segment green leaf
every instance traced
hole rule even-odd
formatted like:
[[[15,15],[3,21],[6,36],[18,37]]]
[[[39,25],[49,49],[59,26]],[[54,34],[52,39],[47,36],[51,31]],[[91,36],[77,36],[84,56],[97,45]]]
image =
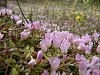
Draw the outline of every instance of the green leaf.
[[[32,52],[34,52],[34,48],[29,46],[28,44],[26,48],[24,48],[23,52],[24,50],[24,54],[26,59],[30,57],[31,57]]]
[[[13,40],[7,39],[7,45],[12,48],[13,47],[15,47],[15,44],[11,41]]]
[[[18,70],[17,72],[16,68],[12,68],[11,71],[10,75],[18,75]]]

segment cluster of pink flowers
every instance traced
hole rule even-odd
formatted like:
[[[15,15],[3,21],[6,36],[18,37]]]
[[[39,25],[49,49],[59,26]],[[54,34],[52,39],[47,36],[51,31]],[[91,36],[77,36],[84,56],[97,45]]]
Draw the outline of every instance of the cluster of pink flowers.
[[[10,16],[11,19],[16,21],[17,26],[18,25],[22,23],[22,21],[19,16],[15,15],[13,15],[13,11],[11,9],[7,8],[4,8],[0,9],[0,16],[5,16],[6,15]]]
[[[76,46],[77,50],[81,50],[84,51],[85,54],[90,54],[93,48],[94,43],[98,44],[98,45],[95,51],[98,53],[100,53],[100,41],[99,43],[100,34],[96,32],[95,31],[92,35],[86,34],[82,36],[76,35],[67,31],[55,31],[51,32],[48,30],[50,32],[45,33],[45,35],[43,39],[41,40],[40,44],[41,50],[37,52],[37,57],[35,60],[32,56],[31,59],[28,63],[29,67],[32,68],[39,62],[41,62],[43,57],[43,52],[47,52],[50,47],[53,46],[55,48],[60,49],[61,53],[65,54],[63,56],[63,60],[66,61],[67,57],[66,55],[70,49],[71,47]],[[85,55],[81,55],[77,54],[78,55],[75,55],[76,62],[78,63],[79,73],[79,75],[100,75],[100,58],[96,56],[94,56],[90,59],[92,60],[88,60],[83,56]],[[25,28],[24,29],[20,34],[21,38],[21,40],[26,39],[27,39],[30,34],[32,30],[39,30],[41,29],[41,25],[40,21],[29,21],[28,19],[28,22],[25,22],[23,23]],[[61,61],[61,59],[57,56],[54,57],[50,57],[48,60],[51,67],[51,71],[50,73],[46,70],[45,69],[43,73],[41,74],[43,75],[66,75],[66,73],[64,72],[61,73],[57,71],[59,68]],[[11,9],[6,8],[2,8],[0,11],[0,16],[4,16],[6,15],[10,16],[11,19],[15,21],[17,25],[23,24],[22,23],[22,19],[18,16],[13,14]],[[13,35],[14,35],[12,31],[13,30],[11,30],[8,35],[11,37]],[[2,40],[2,39],[4,35],[5,34],[0,33],[0,40]],[[69,74],[72,75],[72,74],[73,73]]]
[[[40,30],[41,25],[42,24],[38,21],[29,22],[31,21],[27,22],[29,23],[25,22],[24,26],[25,24],[25,28],[21,33],[21,39],[24,39],[28,37],[32,30]],[[19,19],[19,21],[20,21],[20,20]]]
[[[91,50],[93,46],[93,44],[92,39],[90,35],[86,34],[87,35],[82,36],[79,38],[75,38],[73,41],[78,44],[78,49],[81,50],[85,51],[86,54],[90,54]]]
[[[40,21],[34,21],[30,22],[32,21],[27,22],[29,23],[25,22],[25,27],[29,29],[38,30],[40,30],[41,25]]]
[[[74,45],[76,46],[78,50],[82,50],[86,53],[84,54],[90,54],[93,47],[93,43],[98,43],[97,50],[96,48],[97,53],[100,53],[100,44],[99,40],[100,34],[96,32],[95,32],[91,35],[87,34],[82,36],[76,35],[73,34],[68,32],[69,31],[61,31],[63,32],[58,31],[58,32],[56,31],[54,32],[49,32],[45,34],[45,36],[40,43],[41,50],[44,52],[47,52],[49,47],[51,47],[52,44],[55,48],[59,48],[60,49],[62,53],[67,53],[69,49],[72,46],[70,45]],[[78,62],[79,71],[79,75],[91,75],[92,72],[92,75],[100,75],[100,58],[96,56],[94,56],[90,59],[92,60],[88,60],[82,55],[77,54],[75,57],[76,61],[77,62]],[[56,72],[56,71],[59,67],[60,63],[61,60],[57,57],[51,57],[49,60],[50,66],[51,64],[51,69],[52,69],[50,73],[50,75],[66,75],[66,73],[62,73],[62,74]],[[41,74],[43,75],[49,75],[49,71],[48,73],[45,69],[44,73]],[[72,74],[73,73],[69,74],[72,75]]]
[[[12,10],[8,8],[3,8],[1,9],[0,10],[0,16],[3,16],[8,15],[8,16],[12,15]]]
[[[92,75],[90,74],[95,75],[100,75],[100,58],[96,56],[94,56],[90,59],[92,60],[88,60],[82,55],[77,54],[75,57],[76,61],[77,62],[78,62],[79,71],[79,75]]]
[[[73,43],[76,43],[78,45],[77,49],[82,50],[86,53],[84,54],[90,54],[93,47],[93,43],[96,42],[96,43],[99,42],[100,34],[96,32],[95,32],[91,35],[89,35],[87,34],[83,36],[74,38]],[[100,52],[100,51],[99,44],[96,50],[99,54]]]
[[[52,58],[48,58],[50,59],[48,60],[51,66],[51,70],[52,69],[50,73],[46,70],[43,70],[45,71],[41,74],[44,75],[66,75],[66,73],[65,72],[59,73],[61,72],[57,72],[55,71],[59,68],[60,64],[60,60],[61,62],[60,58],[56,57],[50,57]]]
[[[40,43],[41,49],[43,52],[47,51],[48,48],[52,45],[56,48],[60,48],[62,53],[67,53],[69,48],[71,44],[71,39],[73,39],[73,34],[68,32],[69,31],[61,31],[63,32],[57,31],[59,32],[46,33],[44,38]]]
[[[34,67],[34,65],[38,64],[36,63],[42,61],[43,56],[43,52],[40,50],[39,52],[38,50],[37,57],[35,60],[32,56],[31,59],[28,63],[29,67],[32,68]]]
[[[11,17],[11,19],[16,21],[17,23],[20,21],[20,17],[17,15],[11,15],[10,19]],[[17,22],[17,21],[18,21],[18,22]]]
[[[15,21],[17,26],[18,25],[24,24],[25,26],[25,30],[24,30],[20,33],[21,35],[21,39],[26,39],[29,35],[32,29],[33,30],[40,30],[41,26],[41,25],[40,21],[32,21],[32,22],[28,20],[28,22],[22,22],[25,20],[23,20],[17,15],[13,14],[13,11],[11,9],[7,8],[4,8],[0,9],[0,16],[3,16],[8,15],[10,18],[11,19]]]
[[[65,31],[59,32],[61,31],[55,32],[57,31],[53,32],[50,32],[46,33],[44,38],[43,39],[40,43],[41,49],[43,52],[46,52],[51,45],[52,45],[56,48],[60,48],[61,52],[63,53],[67,53],[69,49],[71,46],[72,45],[76,45],[76,46],[78,50],[82,50],[86,53],[84,54],[90,54],[93,47],[93,43],[95,42],[99,42],[99,40],[100,34],[96,32],[93,33],[92,36],[87,34],[83,36],[75,35],[71,33],[67,32],[69,31]],[[98,44],[98,46],[96,50],[99,54],[100,52],[100,44]]]

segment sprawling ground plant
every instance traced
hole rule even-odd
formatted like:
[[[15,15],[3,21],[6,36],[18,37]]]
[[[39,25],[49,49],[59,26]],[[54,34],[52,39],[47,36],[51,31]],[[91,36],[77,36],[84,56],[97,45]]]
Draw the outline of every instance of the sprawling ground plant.
[[[83,33],[81,32],[76,34],[69,31],[59,30],[55,28],[55,30],[50,29],[45,26],[46,20],[34,20],[25,18],[23,19],[14,13],[10,8],[6,8],[2,7],[0,10],[0,75],[100,75],[100,33],[96,31],[96,30],[90,33]],[[86,14],[78,12],[72,12],[72,14],[68,16],[69,20],[67,22],[68,25],[69,21],[72,21],[79,26],[81,26],[87,24],[84,22],[87,22],[87,18],[89,18]],[[85,26],[81,27],[83,28]],[[81,34],[81,35],[78,34],[82,33]]]

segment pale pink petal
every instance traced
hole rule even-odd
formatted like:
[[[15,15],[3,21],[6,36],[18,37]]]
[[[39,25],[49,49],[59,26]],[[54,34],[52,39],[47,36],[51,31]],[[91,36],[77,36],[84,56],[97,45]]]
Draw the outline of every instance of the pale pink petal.
[[[24,29],[21,33],[21,39],[25,39],[29,36],[30,32],[30,31],[25,29],[25,31]]]
[[[96,56],[93,56],[91,61],[90,66],[92,66],[99,62],[100,62],[100,58]]]
[[[56,71],[54,70],[52,70],[50,75],[56,75]]]
[[[0,40],[3,38],[4,34],[1,34],[0,32]]]
[[[100,43],[97,47],[96,51],[99,53],[100,53]]]
[[[57,57],[51,57],[49,60],[49,62],[51,66],[51,67],[53,70],[57,70],[59,67],[60,63],[60,59]]]

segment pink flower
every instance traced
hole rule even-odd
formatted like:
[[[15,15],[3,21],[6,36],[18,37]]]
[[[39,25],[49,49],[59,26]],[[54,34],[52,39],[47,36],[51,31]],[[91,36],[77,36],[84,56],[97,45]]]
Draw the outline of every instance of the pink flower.
[[[22,20],[20,20],[16,22],[16,25],[18,25],[22,24]]]
[[[84,59],[82,55],[81,57],[78,53],[76,56],[76,60],[80,62],[78,63],[79,71],[79,75],[92,75],[90,74],[95,75],[99,75],[100,71],[99,73],[100,69],[100,58],[96,56],[93,56],[90,63],[90,60],[86,60],[84,56]]]
[[[59,48],[62,40],[60,38],[54,37],[53,40],[53,44],[55,48]]]
[[[53,70],[57,70],[59,67],[60,63],[60,59],[57,57],[51,57],[49,60],[49,62],[51,66],[51,67]]]
[[[43,39],[40,43],[40,46],[42,51],[45,52],[47,51],[47,47],[48,49],[51,45],[51,43],[52,41],[47,38]]]
[[[100,43],[97,47],[96,51],[99,53],[100,53]]]
[[[90,74],[91,70],[92,69],[88,69],[85,75],[91,75],[91,72]]]
[[[93,75],[96,75],[100,74],[100,63],[96,62],[94,65],[90,66],[91,71]]]
[[[12,15],[10,18],[13,20],[18,21],[20,20],[20,17],[16,15]]]
[[[56,70],[52,70],[50,75],[57,75]]]
[[[97,42],[99,38],[100,34],[96,32],[94,32],[92,36],[93,36],[94,40]]]
[[[76,56],[75,54],[75,57],[76,61],[81,62],[81,61],[85,61],[87,59],[82,55],[77,54]]]
[[[40,46],[42,51],[45,52],[48,50],[45,44],[42,44],[40,41]]]
[[[30,65],[36,65],[36,60],[32,58],[28,63],[28,65],[32,64]]]
[[[31,29],[32,29],[32,23],[31,22],[27,23],[26,21],[25,26],[26,28]]]
[[[1,34],[0,32],[0,40],[3,38],[4,34]]]
[[[95,70],[93,74],[94,75],[100,75],[100,70]]]
[[[34,21],[32,24],[32,28],[36,30],[39,30],[41,26],[41,23],[38,21]]]
[[[89,66],[89,61],[83,61],[79,62],[79,66],[78,64],[79,68],[79,75],[85,75],[87,73]]]
[[[43,56],[43,52],[40,50],[37,54],[37,60],[40,61],[42,60]]]
[[[50,40],[47,38],[43,39],[41,42],[41,44],[45,44],[45,45],[48,49],[51,45],[52,40]]]
[[[2,15],[2,16],[6,15],[6,8],[2,8],[0,11]]]
[[[80,43],[78,47],[79,50],[83,50],[86,51],[87,50],[87,46],[83,43]]]
[[[12,10],[7,8],[2,8],[0,11],[2,15],[2,16],[7,15],[12,15]]]
[[[55,48],[59,48],[60,47],[61,41],[60,39],[54,38],[53,40],[53,44]]]
[[[48,38],[49,40],[53,40],[54,33],[46,33],[45,35],[45,39]]]
[[[93,42],[89,42],[89,44],[87,45],[83,44],[85,43],[80,43],[78,47],[79,50],[81,50],[85,51],[85,54],[90,54],[91,50],[93,46]]]
[[[83,43],[84,44],[85,42],[86,41],[78,37],[73,39],[73,43],[78,44]]]
[[[6,9],[6,14],[8,15],[12,15],[13,11],[10,9]]]
[[[79,71],[79,75],[86,75],[86,73],[90,74],[88,73],[89,63],[91,61],[87,60],[86,59],[83,55],[81,55],[77,54],[76,56],[75,54],[75,58],[78,63]]]
[[[90,54],[93,46],[93,42],[89,42],[89,44],[87,46],[87,51],[86,49],[85,54]]]
[[[28,63],[28,64],[31,70],[32,67],[33,68],[34,65],[36,65],[36,60],[32,58],[31,59]]]
[[[25,29],[25,31],[24,29],[21,33],[21,39],[25,39],[29,36],[30,32],[30,31]]]
[[[70,46],[70,42],[66,40],[63,40],[60,46],[61,52],[63,53],[67,53]]]
[[[96,64],[100,62],[100,58],[96,57],[98,56],[93,56],[91,61],[90,66],[91,67]]]
[[[87,34],[81,37],[85,42],[86,43],[90,42],[91,40],[92,42],[91,36]]]
[[[46,48],[47,46],[49,48],[51,45],[52,40],[47,39],[44,39],[45,41]]]
[[[43,70],[45,71],[41,74],[44,75],[49,75],[49,72],[47,70]]]
[[[74,38],[74,35],[71,33],[67,33],[67,37],[64,37],[68,39],[67,40],[71,42]]]

